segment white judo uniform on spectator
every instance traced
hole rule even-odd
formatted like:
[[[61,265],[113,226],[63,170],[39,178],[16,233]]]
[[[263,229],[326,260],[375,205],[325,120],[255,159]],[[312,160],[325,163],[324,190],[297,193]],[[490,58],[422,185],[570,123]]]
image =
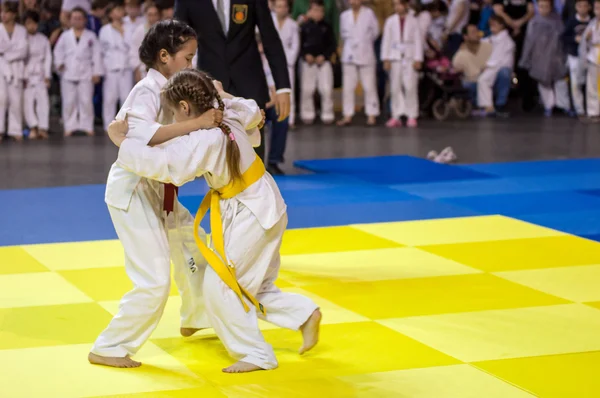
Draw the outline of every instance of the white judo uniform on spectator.
[[[105,72],[103,86],[103,115],[104,129],[107,130],[109,125],[113,120],[116,114],[117,103],[123,104],[133,86],[133,69],[130,62],[130,41],[126,34],[125,28],[122,33],[109,23],[102,27],[99,33],[99,38],[102,50],[102,59]]]
[[[402,23],[399,14],[394,14],[385,21],[381,50],[381,60],[391,62],[391,69],[389,73],[392,117],[398,119],[401,115],[410,118],[417,118],[419,114],[418,91],[418,73],[412,65],[416,62],[423,62],[423,49],[422,36],[417,18],[409,14],[405,15]]]
[[[28,55],[25,70],[25,75],[27,84],[24,93],[24,113],[27,125],[31,128],[37,128],[47,131],[49,127],[49,99],[47,81],[51,80],[52,54],[50,44],[48,38],[40,33],[28,36]]]
[[[294,95],[295,75],[296,61],[297,61],[300,49],[300,37],[298,24],[293,19],[289,17],[287,17],[281,26],[274,13],[273,16],[274,24],[282,43],[285,53],[288,67],[288,71],[291,87],[289,123],[293,125],[295,122],[295,106]]]
[[[93,76],[101,76],[103,72],[100,43],[92,31],[84,30],[78,40],[73,29],[69,29],[60,36],[54,49],[54,65],[57,70],[64,69],[61,73],[62,114],[64,129],[67,134],[78,130],[90,133],[93,132],[94,122],[93,96],[94,84],[92,80]]]
[[[266,317],[259,313],[251,304],[249,311],[245,311],[236,293],[225,284],[210,266],[207,270],[204,282],[204,290],[207,311],[215,331],[231,355],[237,359],[267,369],[277,368],[277,361],[272,348],[264,339],[258,327],[257,316],[281,327],[298,330],[318,307],[313,301],[301,295],[281,292],[274,284],[280,265],[279,249],[287,223],[286,205],[272,176],[266,172],[258,180],[243,191],[230,199],[220,199],[220,206],[225,244],[225,255],[231,264],[235,264],[235,273],[238,282],[266,308]],[[210,187],[218,189],[227,185],[231,179],[225,155],[229,137],[219,129],[197,131],[174,140],[172,144],[164,148],[148,147],[138,140],[126,139],[121,145],[118,162],[125,169],[148,178],[175,184],[182,184],[204,175]],[[237,98],[225,101],[224,122],[230,127],[240,151],[240,170],[243,174],[251,167],[257,158],[253,148],[261,142],[257,128],[251,135],[244,131],[257,126],[262,118],[256,102]]]
[[[342,64],[343,88],[343,116],[350,118],[354,116],[355,110],[355,92],[359,79],[364,92],[364,98],[365,112],[367,116],[378,116],[380,112],[376,81],[376,66],[377,62],[374,47],[374,43],[379,34],[379,24],[374,12],[369,7],[361,6],[356,17],[352,9],[345,10],[340,16],[340,35],[343,42],[343,48],[341,60]]]
[[[198,250],[193,233],[193,218],[187,209],[176,199],[173,212],[168,215],[163,210],[164,187],[162,183],[144,178],[139,174],[126,170],[116,163],[111,167],[108,178],[105,199],[116,231],[125,251],[125,268],[135,287],[123,297],[119,312],[95,342],[92,352],[103,357],[116,357],[133,356],[149,337],[161,318],[170,292],[171,258],[174,265],[174,278],[182,299],[181,314],[181,326],[185,328],[206,328],[210,326],[206,317],[202,295],[202,285],[206,262]],[[155,69],[150,69],[147,76],[134,87],[117,116],[119,120],[127,116],[129,126],[128,141],[147,145],[162,124],[167,124],[172,121],[160,112],[160,90],[168,80]],[[175,142],[171,141],[162,145],[168,147]],[[205,232],[200,229],[199,234],[205,238]]]
[[[0,135],[4,135],[6,122],[5,116],[8,110],[8,135],[13,136],[22,136],[22,122],[23,116],[22,111],[23,85],[25,65],[25,61],[27,54],[27,30],[21,25],[15,24],[13,33],[10,36],[3,24],[0,24],[0,60]]]

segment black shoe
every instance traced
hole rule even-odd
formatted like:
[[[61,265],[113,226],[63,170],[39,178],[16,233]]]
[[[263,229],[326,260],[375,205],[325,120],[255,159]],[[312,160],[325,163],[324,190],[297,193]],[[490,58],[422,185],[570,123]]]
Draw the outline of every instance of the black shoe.
[[[277,164],[269,164],[267,168],[267,171],[272,175],[285,175],[285,173],[281,170]]]

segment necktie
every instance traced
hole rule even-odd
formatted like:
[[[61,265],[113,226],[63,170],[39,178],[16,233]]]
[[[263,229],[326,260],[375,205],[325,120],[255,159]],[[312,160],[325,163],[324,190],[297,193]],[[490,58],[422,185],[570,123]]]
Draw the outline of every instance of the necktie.
[[[223,31],[226,35],[227,33],[227,29],[225,13],[225,9],[224,0],[217,0],[217,13],[222,26]]]

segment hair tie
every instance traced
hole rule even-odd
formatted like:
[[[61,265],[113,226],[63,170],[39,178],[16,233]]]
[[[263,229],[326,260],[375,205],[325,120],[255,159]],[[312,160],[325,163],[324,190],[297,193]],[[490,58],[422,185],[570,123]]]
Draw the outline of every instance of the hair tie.
[[[229,136],[229,137],[231,141],[235,141],[235,137],[232,131],[231,133],[230,131]]]

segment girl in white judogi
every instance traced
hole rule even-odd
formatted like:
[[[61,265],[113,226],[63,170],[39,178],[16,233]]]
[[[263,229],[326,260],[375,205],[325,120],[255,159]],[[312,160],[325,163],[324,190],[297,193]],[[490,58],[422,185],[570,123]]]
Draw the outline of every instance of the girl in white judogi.
[[[384,64],[384,69],[389,72],[390,84],[391,108],[392,116],[385,125],[389,127],[402,127],[400,116],[407,116],[407,127],[416,127],[419,112],[418,89],[418,72],[421,68],[423,60],[423,48],[422,37],[417,19],[408,13],[408,5],[406,0],[394,0],[394,7],[396,12],[385,21],[381,50],[381,58]]]
[[[116,115],[117,103],[123,104],[133,86],[133,71],[129,62],[129,43],[127,39],[122,21],[125,13],[124,6],[114,3],[107,6],[107,13],[110,23],[105,25],[100,29],[99,38],[102,50],[102,58],[104,69],[103,96],[103,119],[105,131]]]
[[[129,50],[130,64],[134,72],[134,82],[136,83],[143,79],[146,75],[146,67],[141,61],[139,55],[139,49],[146,34],[149,28],[155,24],[160,20],[160,11],[155,3],[148,1],[144,3],[144,12],[146,23],[136,27],[131,36],[129,46]]]
[[[215,106],[217,102],[224,111],[224,121],[219,128],[194,132],[177,140],[165,148],[151,148],[138,141],[127,139],[121,144],[118,163],[127,170],[159,181],[182,184],[203,175],[212,189],[202,203],[196,219],[197,225],[210,207],[213,252],[200,241],[199,246],[210,264],[206,271],[204,282],[206,308],[215,331],[229,352],[238,362],[223,370],[231,374],[278,367],[272,348],[264,339],[258,327],[257,316],[279,326],[303,332],[304,342],[301,353],[311,349],[317,342],[321,315],[316,304],[310,299],[300,295],[281,292],[274,284],[279,271],[281,242],[287,223],[286,206],[275,182],[253,150],[261,141],[257,130],[248,135],[245,130],[256,127],[262,119],[260,110],[254,101],[243,100],[218,93],[207,75],[197,70],[186,69],[173,76],[162,92],[162,105],[174,111],[176,121],[185,121]],[[237,106],[238,102],[244,102],[246,111]]]
[[[291,87],[291,95],[290,110],[288,122],[292,127],[295,123],[295,107],[294,94],[295,74],[296,62],[298,58],[300,49],[300,36],[298,24],[289,16],[289,4],[288,0],[276,0],[274,3],[273,21],[283,45],[286,56],[288,71]]]
[[[0,25],[0,69],[0,141],[5,133],[5,118],[8,110],[8,135],[19,142],[23,138],[22,118],[22,105],[24,70],[27,53],[27,33],[25,28],[16,22],[18,10],[18,3],[4,2],[2,6],[2,21]]]
[[[29,138],[48,138],[47,132],[49,127],[49,99],[48,90],[50,86],[52,59],[52,54],[50,44],[48,38],[37,31],[40,18],[39,14],[34,11],[28,11],[24,17],[24,23],[28,33],[28,56],[26,61],[25,74],[25,78],[26,86],[24,92],[24,113],[26,122],[30,130]]]
[[[174,278],[181,296],[181,334],[188,337],[200,329],[209,327],[202,297],[202,284],[206,262],[196,246],[194,230],[204,238],[204,231],[194,227],[194,220],[190,213],[177,199],[175,186],[148,180],[114,163],[108,175],[105,198],[114,227],[125,251],[125,269],[135,287],[123,297],[118,313],[97,339],[89,355],[89,361],[96,364],[118,367],[137,367],[141,364],[129,358],[137,353],[159,323],[169,296],[171,270],[170,259],[173,263]],[[163,21],[152,27],[147,33],[148,39],[140,50],[141,59],[149,69],[147,76],[134,87],[117,116],[121,120],[127,115],[129,123],[127,135],[131,141],[138,141],[143,145],[160,145],[171,139],[196,130],[215,126],[215,111],[209,112],[193,120],[182,123],[170,124],[171,116],[160,109],[160,91],[167,82],[167,77],[182,69],[191,67],[191,61],[197,49],[196,35],[192,28],[179,21]]]
[[[365,112],[368,118],[367,125],[375,125],[376,119],[380,112],[380,107],[376,82],[376,59],[374,47],[374,43],[379,34],[379,28],[378,21],[373,10],[362,5],[362,0],[350,0],[350,8],[340,15],[340,36],[343,42],[343,48],[341,60],[342,64],[343,88],[343,118],[337,122],[338,126],[344,126],[350,124],[355,112],[355,93],[359,78],[364,92],[364,102]]]
[[[76,8],[71,11],[70,20],[72,28],[62,33],[59,38],[54,49],[54,66],[60,74],[61,80],[62,115],[65,132],[65,136],[70,136],[75,131],[82,131],[89,135],[94,135],[94,111],[92,102],[94,85],[98,83],[103,73],[100,43],[92,31],[85,29],[87,16],[84,10],[80,8]]]
[[[600,93],[600,6],[600,0],[594,1],[594,14],[597,16],[591,20],[583,34],[579,52],[582,59],[580,64],[586,66],[586,99],[587,115],[593,122],[600,122],[600,103],[599,99]]]

